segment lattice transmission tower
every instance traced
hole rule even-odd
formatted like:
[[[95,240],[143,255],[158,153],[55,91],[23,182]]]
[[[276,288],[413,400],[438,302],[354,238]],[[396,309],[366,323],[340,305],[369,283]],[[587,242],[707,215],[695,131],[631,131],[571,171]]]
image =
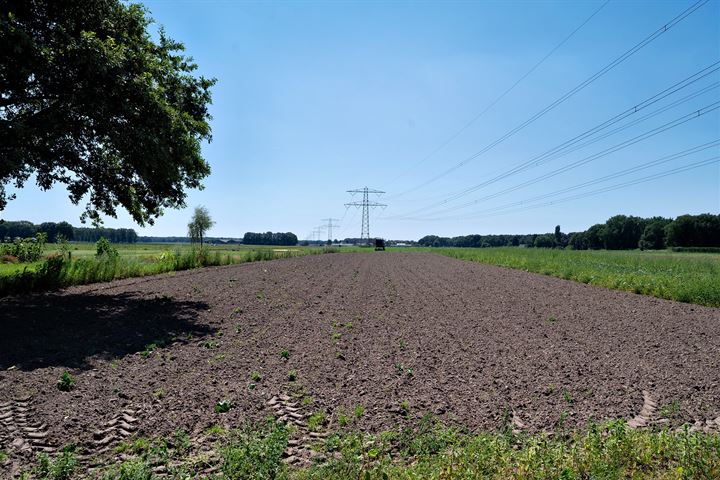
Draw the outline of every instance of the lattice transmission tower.
[[[344,204],[347,207],[354,206],[358,208],[362,207],[362,214],[361,239],[367,240],[369,244],[370,238],[370,209],[377,207],[385,208],[388,205],[369,200],[370,194],[376,194],[378,196],[386,192],[365,187],[361,189],[350,190],[346,191],[352,195],[358,193],[363,193],[363,198],[361,202],[352,202]]]
[[[332,222],[339,221],[339,219],[333,218],[327,218],[321,220],[328,223],[324,226],[327,228],[328,234],[328,243],[332,243],[333,237],[332,233],[333,231],[332,229],[340,226],[339,224],[335,224]]]

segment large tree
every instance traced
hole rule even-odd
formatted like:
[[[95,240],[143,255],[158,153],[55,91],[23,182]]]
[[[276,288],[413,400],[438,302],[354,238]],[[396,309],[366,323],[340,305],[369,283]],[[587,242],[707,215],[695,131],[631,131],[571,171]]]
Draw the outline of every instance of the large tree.
[[[0,0],[0,212],[13,197],[4,188],[10,183],[19,189],[34,174],[39,188],[49,189],[56,183],[67,185],[71,201],[76,204],[86,199],[83,217],[99,223],[101,214],[115,217],[118,204],[124,207],[139,225],[150,224],[164,209],[184,207],[187,188],[201,188],[201,180],[209,174],[211,168],[201,155],[201,142],[211,139],[208,107],[211,101],[210,88],[216,81],[193,74],[197,67],[190,58],[183,55],[184,45],[169,38],[160,28],[155,42],[148,29],[152,22],[143,6],[115,0]]]
[[[188,234],[192,243],[200,242],[201,248],[203,245],[203,241],[205,234],[215,223],[211,218],[209,212],[205,206],[199,206],[195,208],[191,221],[188,224]]]

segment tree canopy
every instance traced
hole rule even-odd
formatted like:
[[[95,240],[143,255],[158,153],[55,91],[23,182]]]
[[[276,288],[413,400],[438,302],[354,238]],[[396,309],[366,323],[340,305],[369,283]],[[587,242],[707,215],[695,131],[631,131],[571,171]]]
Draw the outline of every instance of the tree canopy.
[[[288,232],[283,233],[279,232],[276,233],[272,232],[260,233],[250,232],[246,232],[243,238],[243,243],[250,245],[264,245],[287,246],[293,246],[298,244],[298,238],[294,233]]]
[[[514,246],[522,245],[528,247],[553,248],[562,248],[569,247],[576,250],[599,249],[617,250],[622,249],[663,249],[667,247],[699,247],[716,248],[720,247],[720,216],[708,213],[697,215],[681,215],[674,220],[661,217],[644,218],[632,216],[618,215],[609,218],[605,223],[593,225],[585,231],[566,234],[560,231],[560,226],[556,226],[553,234],[495,235],[469,235],[450,238],[427,235],[418,240],[418,245],[437,247],[481,247]]]
[[[215,223],[211,218],[209,212],[205,206],[199,206],[195,208],[191,221],[188,224],[188,235],[190,238],[192,243],[200,242],[201,246],[203,245],[203,241],[205,234]]]
[[[201,155],[201,142],[211,139],[208,107],[211,102],[210,89],[216,80],[192,74],[198,67],[190,58],[183,55],[184,45],[168,37],[161,28],[155,42],[148,30],[152,20],[143,6],[115,0],[48,0],[2,1],[0,5],[0,212],[14,196],[5,190],[9,183],[20,189],[33,174],[40,189],[48,189],[57,183],[66,185],[72,202],[87,201],[82,218],[99,223],[101,214],[115,217],[117,205],[124,207],[139,225],[152,224],[165,208],[184,207],[187,188],[201,188],[201,180],[209,174],[211,168]]]

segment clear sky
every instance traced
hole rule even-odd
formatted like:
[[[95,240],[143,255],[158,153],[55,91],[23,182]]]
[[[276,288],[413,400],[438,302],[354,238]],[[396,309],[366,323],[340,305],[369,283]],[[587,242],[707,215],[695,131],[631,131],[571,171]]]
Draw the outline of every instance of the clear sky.
[[[193,205],[205,205],[217,223],[210,236],[241,236],[247,231],[291,231],[304,239],[328,217],[342,219],[334,237],[360,236],[360,212],[343,204],[357,199],[345,191],[366,186],[388,192],[374,199],[389,206],[371,211],[371,236],[413,240],[427,234],[444,235],[545,232],[560,224],[565,232],[584,229],[619,213],[647,216],[675,216],[685,213],[720,212],[720,164],[716,162],[651,181],[590,196],[582,193],[703,162],[720,155],[718,146],[544,200],[533,199],[720,139],[720,110],[714,110],[610,154],[593,159],[593,155],[720,101],[719,70],[600,132],[616,132],[589,145],[483,187],[482,183],[596,126],[720,60],[720,1],[711,1],[545,115],[475,158],[470,158],[586,80],[692,5],[695,1],[611,1],[510,92],[463,130],[468,124],[603,5],[606,1],[316,2],[164,1],[145,1],[154,19],[175,39],[183,42],[204,75],[219,79],[213,91],[213,141],[202,149],[213,170],[204,190],[190,192],[187,210],[166,212],[153,227],[139,229],[125,213],[104,222],[109,227],[133,227],[142,235],[184,235]],[[78,225],[81,207],[72,206],[63,187],[44,192],[29,184],[1,215],[7,220],[66,221]],[[593,161],[507,193],[501,192],[588,157]],[[577,198],[533,208],[528,207],[572,195]],[[475,186],[481,187],[456,199],[448,196]],[[498,208],[521,201],[526,202],[506,210]]]

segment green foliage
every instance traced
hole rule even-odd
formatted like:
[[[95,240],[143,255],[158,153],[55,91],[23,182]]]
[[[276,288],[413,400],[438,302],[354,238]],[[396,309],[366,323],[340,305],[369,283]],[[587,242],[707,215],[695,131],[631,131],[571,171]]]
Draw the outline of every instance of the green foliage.
[[[548,234],[546,235],[539,235],[535,238],[533,246],[537,248],[555,248],[555,241],[554,236]]]
[[[707,214],[679,216],[665,227],[666,237],[666,245],[674,247],[720,247],[720,215]]]
[[[168,344],[168,340],[164,339],[157,339],[151,343],[146,345],[143,351],[140,352],[140,355],[144,358],[149,358],[156,350],[165,346]]]
[[[674,401],[669,404],[662,406],[659,411],[659,415],[664,418],[671,418],[675,416],[680,410],[680,404],[678,401]]]
[[[213,425],[207,429],[206,433],[210,435],[223,435],[228,432],[221,426],[219,425]]]
[[[299,480],[337,480],[351,478],[379,480],[400,478],[437,480],[478,478],[500,480],[511,478],[530,480],[560,479],[571,480],[593,479],[616,480],[629,479],[703,479],[720,478],[720,436],[700,433],[664,431],[631,430],[621,420],[562,435],[488,433],[470,434],[423,419],[417,429],[386,432],[380,435],[364,435],[357,432],[340,433],[325,445],[327,452],[339,452],[325,463],[312,466],[295,474]]]
[[[116,259],[119,255],[118,251],[114,248],[106,238],[102,237],[96,242],[96,257],[105,257],[111,259]]]
[[[297,370],[293,369],[288,372],[288,380],[291,381],[296,381],[298,377],[298,375]]]
[[[45,453],[38,454],[38,464],[33,473],[38,480],[70,480],[77,466],[77,462],[73,453],[67,450],[62,452],[53,460]]]
[[[144,461],[136,458],[121,463],[108,469],[103,475],[102,480],[153,480],[157,477],[153,475],[151,467]]]
[[[20,188],[33,175],[41,189],[48,189],[56,183],[66,184],[73,203],[89,199],[83,217],[99,223],[101,213],[116,218],[117,205],[125,208],[139,225],[150,223],[166,208],[184,207],[186,190],[201,187],[200,181],[210,173],[210,167],[202,157],[201,143],[211,138],[208,107],[211,102],[210,88],[216,81],[194,74],[197,67],[183,52],[184,46],[168,37],[162,28],[156,34],[148,29],[152,21],[143,6],[118,0],[97,2],[5,2],[0,20],[0,45],[13,47],[3,48],[0,57],[0,76],[3,80],[0,119],[0,212],[14,196],[7,194],[3,186],[11,182]]]
[[[709,253],[720,254],[720,247],[672,247],[670,251],[677,252],[702,253]]]
[[[287,350],[283,350],[280,354],[281,358],[284,360],[288,360],[290,356],[290,352]]]
[[[606,249],[613,250],[638,248],[638,242],[646,227],[647,221],[639,217],[620,215],[616,215],[606,221],[603,236],[604,245]]]
[[[291,232],[283,233],[276,233],[270,232],[262,233],[246,232],[243,238],[243,243],[246,245],[265,245],[288,246],[292,246],[297,245],[298,241],[297,236]]]
[[[630,429],[623,420],[591,425],[577,430],[516,434],[511,431],[469,433],[466,429],[445,426],[431,416],[426,416],[412,427],[401,427],[375,435],[345,428],[328,436],[324,441],[313,446],[323,459],[307,467],[289,468],[283,460],[290,434],[288,428],[272,419],[227,433],[222,427],[213,426],[206,433],[218,436],[216,450],[220,455],[219,462],[209,464],[194,455],[187,433],[179,431],[167,438],[148,439],[139,438],[130,443],[121,443],[116,449],[124,461],[100,467],[91,477],[105,480],[155,480],[151,467],[164,466],[167,477],[176,479],[201,478],[209,465],[217,468],[216,475],[207,478],[242,479],[343,480],[348,479],[418,479],[441,480],[465,479],[572,480],[599,479],[608,480],[639,479],[720,479],[720,435],[691,431],[687,428],[678,430]],[[84,476],[77,476],[78,465],[70,450],[65,450],[54,459],[40,453],[31,475],[27,472],[19,478],[45,480],[67,480]]]
[[[269,420],[264,424],[231,433],[228,445],[221,450],[222,461],[221,470],[226,479],[247,479],[268,480],[286,478],[287,468],[283,460],[283,454],[288,445],[289,433],[285,426],[272,420]]]
[[[663,252],[593,251],[555,250],[506,247],[502,248],[468,249],[436,249],[437,253],[455,258],[529,271],[595,285],[684,302],[716,307],[720,307],[720,264],[712,254],[699,254]]]
[[[260,382],[262,379],[262,375],[257,371],[253,371],[250,376],[250,379],[254,382]]]
[[[229,400],[225,399],[220,401],[215,404],[214,409],[215,413],[225,413],[229,411],[233,406],[232,402]]]
[[[191,243],[195,243],[199,242],[201,247],[203,246],[203,239],[206,233],[215,223],[211,218],[209,212],[205,206],[196,206],[191,220],[188,224],[188,235],[191,239]]]
[[[191,447],[191,443],[190,438],[187,432],[182,429],[180,429],[175,432],[173,440],[173,444],[176,450],[180,454],[186,454],[190,451]]]
[[[78,246],[74,245],[73,258],[57,255],[48,257],[43,263],[35,265],[8,265],[13,268],[9,273],[0,272],[0,296],[42,290],[46,290],[70,286],[109,281],[118,279],[143,276],[210,266],[226,265],[258,261],[266,261],[290,257],[325,253],[320,249],[300,249],[292,251],[278,252],[265,248],[241,248],[237,253],[227,253],[221,248],[213,250],[207,247],[200,249],[187,248],[171,252],[161,250],[158,254],[144,256],[125,256],[125,249],[122,256],[115,257],[88,255],[84,249],[82,257],[76,254]]]
[[[574,250],[599,249],[617,250],[628,249],[661,249],[667,246],[702,247],[720,247],[720,215],[707,214],[683,215],[673,220],[660,217],[644,218],[622,215],[613,216],[604,223],[594,225],[583,232],[575,232],[568,235],[561,232],[557,225],[553,234],[503,235],[467,235],[450,238],[428,235],[418,240],[419,245],[427,247],[447,247],[480,248],[512,246],[519,246],[549,248],[564,248],[568,246]]]
[[[325,424],[326,418],[326,414],[323,410],[319,410],[313,414],[308,418],[308,428],[312,431],[317,431]]]
[[[72,375],[68,371],[64,371],[57,382],[57,386],[60,391],[68,392],[74,388],[76,384],[76,381]]]
[[[361,405],[357,405],[354,410],[354,414],[357,419],[361,418],[364,414],[365,410],[363,406]]]
[[[14,257],[20,262],[36,262],[42,257],[47,237],[46,233],[40,232],[34,236],[22,239],[18,237],[10,243],[0,243],[0,257]]]
[[[665,231],[668,224],[671,223],[671,220],[658,217],[649,220],[639,240],[638,246],[642,250],[659,250],[665,248]]]

